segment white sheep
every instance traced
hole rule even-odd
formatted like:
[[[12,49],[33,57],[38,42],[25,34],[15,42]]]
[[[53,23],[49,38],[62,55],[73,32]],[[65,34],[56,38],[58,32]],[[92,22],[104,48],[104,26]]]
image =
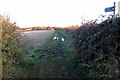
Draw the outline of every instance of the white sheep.
[[[57,37],[54,37],[53,40],[57,39]]]
[[[59,38],[60,37],[57,37],[57,42]]]
[[[64,41],[64,38],[61,37],[61,41]]]

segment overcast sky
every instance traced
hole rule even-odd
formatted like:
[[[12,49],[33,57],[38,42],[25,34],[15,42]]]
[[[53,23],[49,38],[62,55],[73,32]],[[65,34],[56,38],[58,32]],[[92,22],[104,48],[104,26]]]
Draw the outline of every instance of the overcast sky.
[[[96,18],[101,14],[105,14],[104,9],[105,7],[109,7],[113,6],[113,2],[116,2],[120,1],[120,0],[0,0],[0,14],[2,15],[6,15],[10,16],[11,20],[16,22],[18,26],[23,27],[43,26],[56,26],[60,27],[74,25],[80,25],[81,23],[81,18],[91,19],[95,19]],[[110,12],[111,13],[106,13],[108,14],[112,13]],[[119,3],[115,3],[117,4]]]

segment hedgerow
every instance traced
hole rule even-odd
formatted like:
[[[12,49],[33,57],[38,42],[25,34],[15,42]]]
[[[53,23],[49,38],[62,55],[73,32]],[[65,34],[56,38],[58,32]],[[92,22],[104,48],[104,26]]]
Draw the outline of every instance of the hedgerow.
[[[16,70],[15,66],[21,61],[22,61],[22,57],[21,52],[22,51],[21,47],[19,43],[19,40],[17,39],[20,35],[19,31],[18,33],[17,30],[18,28],[15,23],[10,22],[10,18],[6,16],[1,16],[0,14],[0,26],[2,30],[1,29],[2,33],[1,31],[1,36],[0,36],[2,40],[1,43],[2,44],[1,49],[2,53],[0,53],[1,54],[2,54],[3,71],[2,73],[3,77],[8,78],[14,77],[16,74]]]
[[[84,77],[95,78],[119,78],[120,76],[120,18],[116,18],[114,22],[110,19],[111,20],[107,20],[99,24],[95,23],[96,24],[90,23],[86,23],[84,26],[84,24],[79,28],[75,30],[70,30],[69,32],[71,33],[72,37],[72,42],[74,47],[76,51],[76,58],[75,56],[73,63],[74,61],[74,66],[76,69],[80,77],[86,78]]]

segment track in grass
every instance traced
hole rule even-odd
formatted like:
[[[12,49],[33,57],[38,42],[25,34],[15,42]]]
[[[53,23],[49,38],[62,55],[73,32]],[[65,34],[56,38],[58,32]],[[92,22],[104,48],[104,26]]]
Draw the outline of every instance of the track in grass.
[[[63,38],[67,41],[64,41],[64,42],[59,39],[60,40],[53,40],[51,37],[49,41],[48,39],[48,44],[44,47],[45,49],[44,51],[43,49],[37,50],[39,54],[40,50],[43,55],[39,58],[41,58],[37,64],[36,65],[36,69],[35,67],[36,72],[34,76],[37,78],[76,78],[78,77],[76,73],[74,68],[73,67],[72,63],[68,57],[67,55],[71,55],[71,53],[69,49],[67,48],[69,48],[68,44],[69,46],[68,42],[69,42],[67,38],[67,36],[64,36],[66,35],[61,32],[63,31],[56,31],[55,34],[57,33],[59,37],[65,37]]]

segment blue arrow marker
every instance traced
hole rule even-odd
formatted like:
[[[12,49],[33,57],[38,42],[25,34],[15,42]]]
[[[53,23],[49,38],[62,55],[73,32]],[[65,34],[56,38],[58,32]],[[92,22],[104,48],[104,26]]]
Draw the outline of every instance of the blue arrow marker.
[[[114,7],[107,7],[109,8],[105,8],[104,11],[106,12],[110,12],[114,11]]]

